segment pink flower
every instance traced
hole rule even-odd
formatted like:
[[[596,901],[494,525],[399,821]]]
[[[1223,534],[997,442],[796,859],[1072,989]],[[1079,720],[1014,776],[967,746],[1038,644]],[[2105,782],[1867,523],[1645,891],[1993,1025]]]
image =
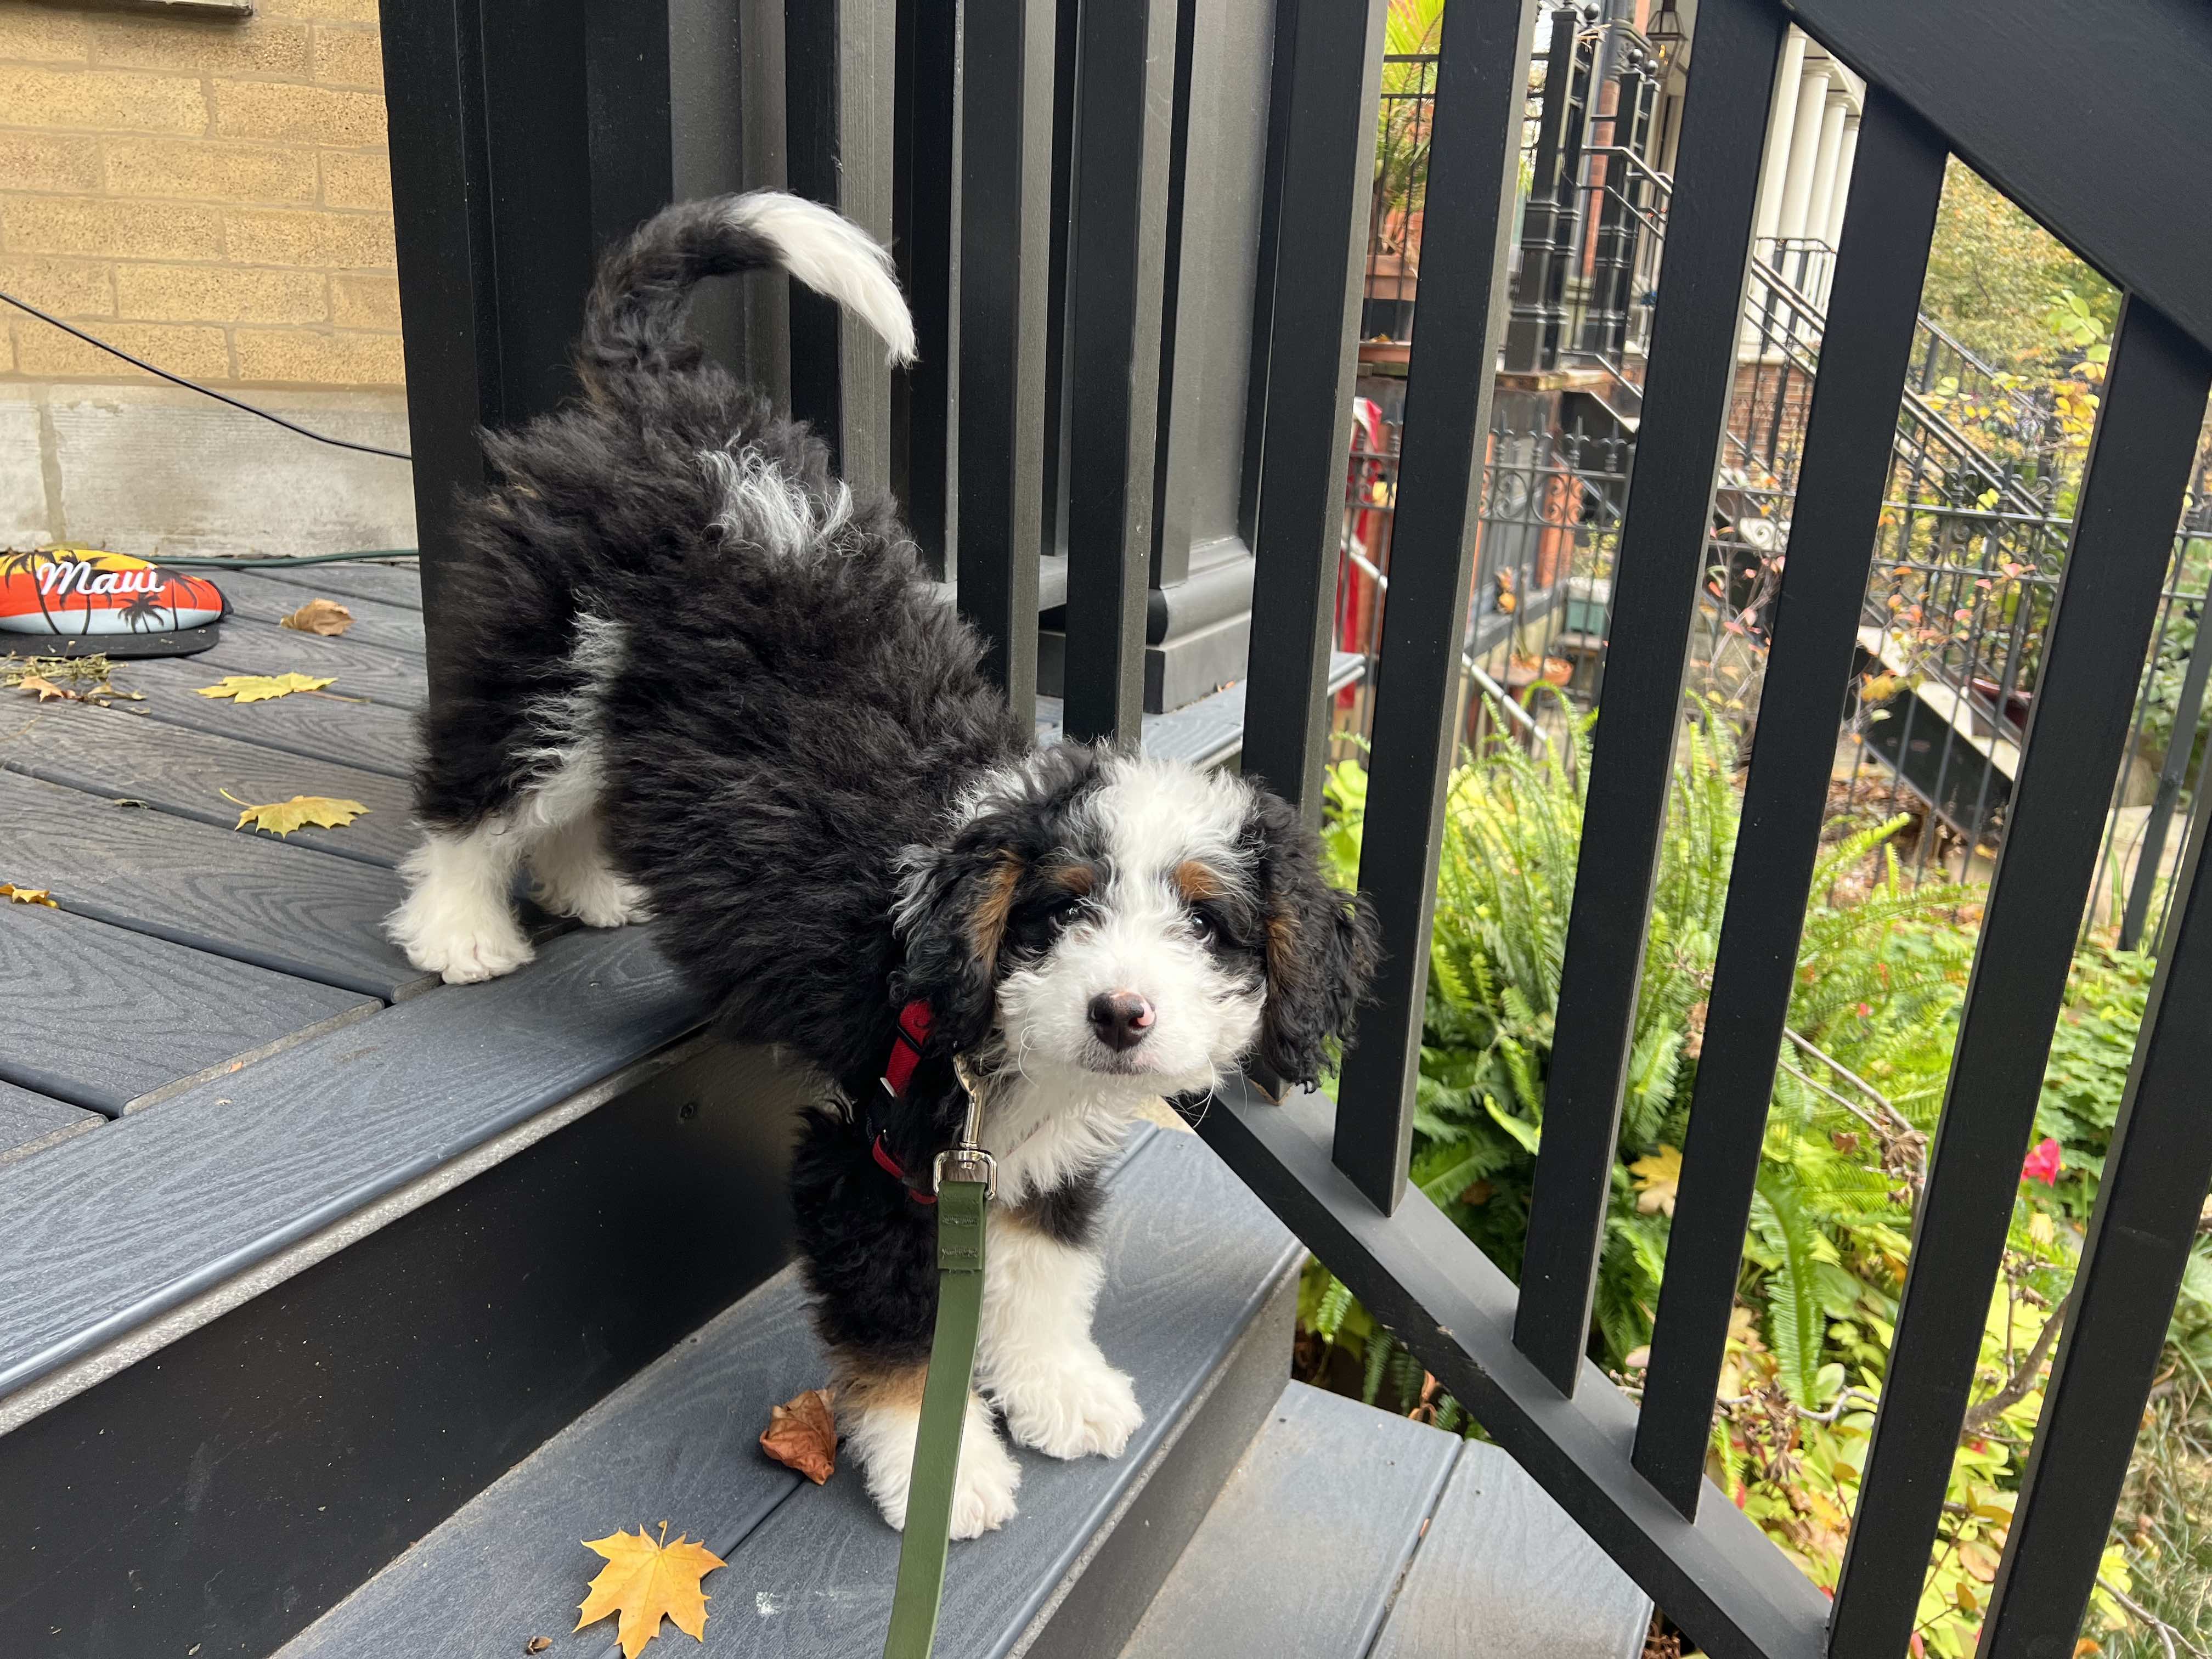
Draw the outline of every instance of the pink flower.
[[[2047,1185],[2054,1185],[2056,1177],[2063,1167],[2062,1152],[2058,1142],[2053,1138],[2046,1137],[2034,1146],[2024,1161],[2021,1170],[2021,1179],[2039,1181]]]

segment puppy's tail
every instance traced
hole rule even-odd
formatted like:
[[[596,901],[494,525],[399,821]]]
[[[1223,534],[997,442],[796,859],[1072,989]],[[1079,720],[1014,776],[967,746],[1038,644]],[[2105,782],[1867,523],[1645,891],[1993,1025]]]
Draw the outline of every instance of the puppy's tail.
[[[702,354],[684,327],[690,290],[702,277],[775,266],[861,317],[887,343],[891,363],[908,363],[915,358],[915,326],[892,272],[890,255],[861,228],[826,206],[781,192],[761,191],[699,199],[667,207],[603,258],[587,304],[578,365],[588,386],[598,395],[619,397],[625,380],[693,368]]]

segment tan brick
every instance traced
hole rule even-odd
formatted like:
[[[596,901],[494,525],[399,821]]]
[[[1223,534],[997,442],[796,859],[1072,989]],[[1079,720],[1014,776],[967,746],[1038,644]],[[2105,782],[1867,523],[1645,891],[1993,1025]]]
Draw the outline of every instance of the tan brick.
[[[0,58],[19,60],[82,61],[87,58],[89,35],[85,21],[78,17],[11,0],[0,4]]]
[[[25,257],[0,258],[0,287],[40,307],[69,317],[106,316],[115,314],[110,265],[105,263]]]
[[[55,69],[0,64],[0,120],[12,125],[198,134],[206,129],[207,112],[201,84],[198,79],[105,70]]]
[[[379,20],[379,0],[256,0],[255,9],[257,15],[271,18],[301,18],[320,21],[349,21],[375,25]]]
[[[61,198],[15,197],[0,202],[0,224],[9,252],[94,254],[149,258],[214,258],[224,252],[222,215],[211,209],[171,203],[142,203]]]
[[[345,29],[319,27],[314,33],[314,77],[319,81],[381,88],[382,79],[380,34],[374,29]]]
[[[351,152],[325,151],[320,155],[324,204],[335,207],[390,210],[391,186],[388,154],[381,150]]]
[[[64,137],[53,135],[0,131],[0,178],[15,189],[82,191],[97,190],[100,169],[97,149],[93,139]]]
[[[313,201],[318,183],[313,152],[283,147],[180,139],[128,139],[112,141],[106,147],[106,185],[112,193],[131,196],[168,196],[258,201]]]
[[[225,215],[225,234],[231,258],[239,263],[346,269],[389,269],[395,264],[392,219],[386,215],[355,213],[233,211]]]
[[[215,83],[215,132],[225,137],[302,141],[350,147],[381,144],[386,139],[386,106],[381,94],[277,82],[219,81]]]
[[[395,277],[371,276],[337,275],[331,278],[331,319],[343,327],[398,330],[401,326],[398,289]]]
[[[216,327],[125,322],[106,325],[97,331],[108,342],[173,372],[200,379],[225,379],[230,375],[230,362],[224,331]],[[123,376],[143,380],[143,372],[70,336],[31,319],[18,333],[17,367],[22,374],[58,377]]]
[[[258,330],[240,328],[235,334],[240,380],[352,386],[395,386],[404,383],[404,361],[398,334],[324,332],[302,330]]]
[[[305,25],[271,23],[261,20],[216,23],[203,20],[149,17],[101,21],[93,31],[94,59],[101,64],[182,70],[210,74],[265,74],[305,76],[310,60],[309,33]]]
[[[128,318],[180,321],[292,323],[325,321],[328,313],[325,279],[320,272],[225,266],[124,264],[115,270],[118,315]]]

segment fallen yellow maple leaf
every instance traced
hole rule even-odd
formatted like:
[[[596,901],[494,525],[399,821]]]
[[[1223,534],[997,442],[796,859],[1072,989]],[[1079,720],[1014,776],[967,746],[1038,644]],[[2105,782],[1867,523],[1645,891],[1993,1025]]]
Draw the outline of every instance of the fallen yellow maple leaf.
[[[252,826],[285,836],[309,823],[322,827],[343,827],[369,811],[364,804],[351,799],[313,796],[295,796],[286,802],[259,805],[245,803],[224,790],[223,796],[242,808],[236,829]]]
[[[772,1407],[770,1427],[762,1434],[760,1443],[766,1454],[819,1485],[823,1484],[835,1471],[837,1434],[829,1393],[817,1388],[805,1391],[787,1402]]]
[[[297,610],[280,618],[281,625],[296,630],[325,636],[340,635],[353,625],[355,619],[348,606],[319,596],[309,601]]]
[[[333,678],[312,677],[295,672],[275,676],[227,675],[217,685],[196,689],[199,696],[210,698],[229,698],[241,705],[278,698],[295,692],[318,690],[334,683]]]
[[[1629,1169],[1636,1177],[1639,1193],[1637,1209],[1643,1213],[1660,1212],[1671,1217],[1674,1210],[1683,1158],[1679,1149],[1662,1144],[1655,1153],[1631,1163]]]
[[[708,1597],[699,1587],[703,1575],[726,1564],[704,1547],[681,1535],[674,1544],[657,1543],[641,1528],[634,1534],[620,1531],[599,1540],[585,1540],[585,1545],[610,1563],[590,1583],[586,1598],[580,1605],[577,1631],[611,1613],[621,1612],[617,1634],[625,1659],[634,1659],[658,1633],[664,1614],[682,1631],[702,1642]]]
[[[0,896],[18,903],[36,904],[58,908],[58,902],[52,898],[49,890],[21,887],[10,884],[0,883]]]

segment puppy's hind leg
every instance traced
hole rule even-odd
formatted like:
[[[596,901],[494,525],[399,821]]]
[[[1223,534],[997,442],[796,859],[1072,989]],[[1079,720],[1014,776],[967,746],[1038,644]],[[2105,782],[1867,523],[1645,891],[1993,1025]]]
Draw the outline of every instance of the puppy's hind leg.
[[[407,898],[388,920],[386,931],[416,968],[439,973],[448,984],[476,982],[509,973],[531,960],[534,952],[515,919],[509,895],[514,872],[527,844],[527,834],[508,812],[488,816],[465,830],[432,830],[401,866],[410,889]]]
[[[595,805],[551,829],[532,844],[527,857],[535,878],[532,897],[550,912],[574,917],[586,926],[606,929],[647,919],[648,913],[643,890],[618,874],[605,853],[601,814]]]

